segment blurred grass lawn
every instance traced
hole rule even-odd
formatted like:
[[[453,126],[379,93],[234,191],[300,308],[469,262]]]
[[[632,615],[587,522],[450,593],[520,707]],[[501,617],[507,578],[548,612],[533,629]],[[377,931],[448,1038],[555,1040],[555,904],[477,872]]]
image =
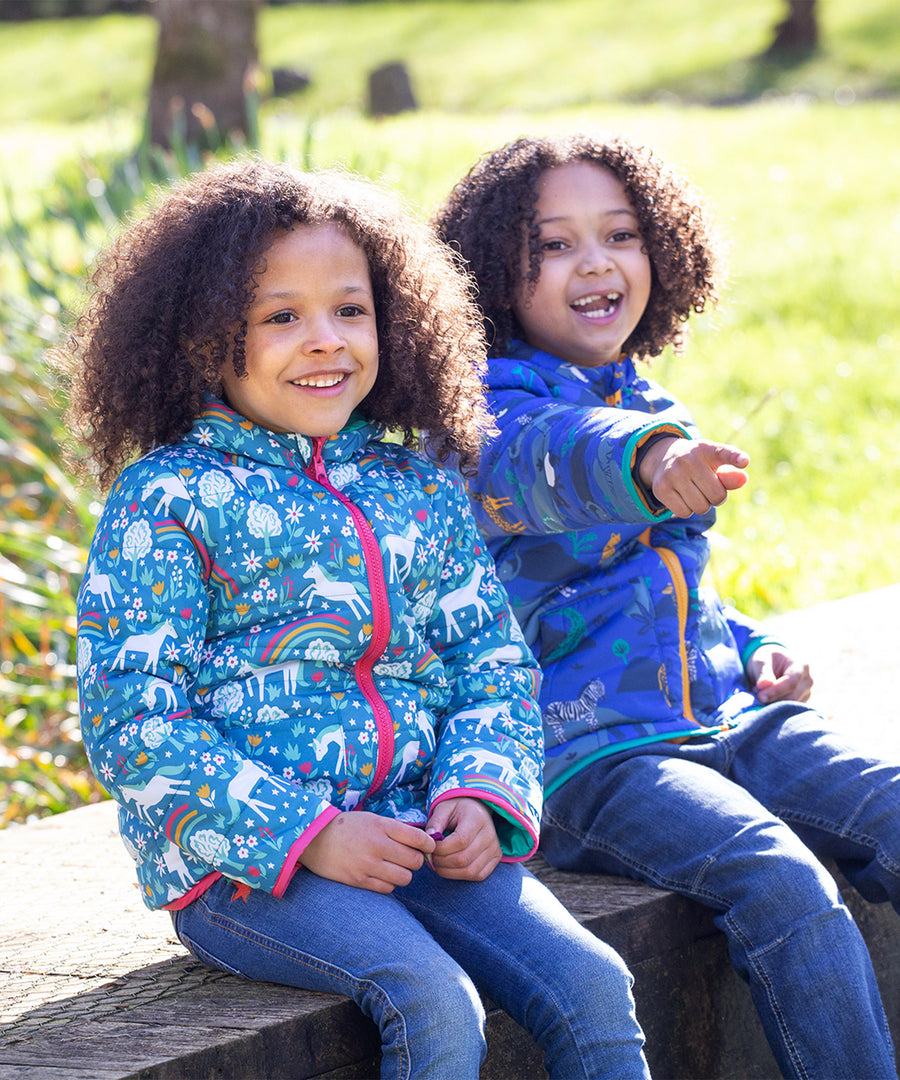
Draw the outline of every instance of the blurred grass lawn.
[[[311,90],[263,105],[260,147],[267,155],[319,166],[340,162],[393,183],[428,214],[479,153],[520,134],[585,129],[616,132],[650,144],[689,173],[709,196],[732,240],[731,281],[719,311],[696,321],[685,356],[657,359],[653,373],[689,402],[707,436],[738,443],[752,454],[751,486],[733,497],[721,512],[712,576],[722,592],[754,616],[818,603],[900,580],[900,328],[897,318],[900,250],[900,11],[895,0],[820,0],[823,48],[817,56],[789,67],[756,62],[784,8],[779,0],[710,5],[700,0],[638,0],[615,6],[591,0],[383,0],[361,4],[315,4],[264,9],[259,20],[262,63],[305,68],[314,80]],[[60,257],[79,267],[84,245],[74,231],[48,222],[45,210],[68,184],[132,152],[140,136],[143,105],[153,61],[155,29],[149,16],[117,16],[3,25],[0,40],[0,189],[8,190],[17,220]],[[52,770],[78,732],[73,715],[59,722],[61,751],[48,749],[45,705],[37,678],[0,725],[0,735],[42,748],[33,755],[48,777],[44,794],[7,798],[0,774],[0,818],[83,798],[83,763],[68,780]],[[368,70],[400,57],[409,67],[422,110],[379,122],[362,116]],[[0,250],[0,289],[12,294],[19,286],[9,260]],[[73,707],[64,682],[55,687],[57,717]],[[38,659],[43,647],[29,626],[21,637]],[[0,227],[8,222],[9,207],[0,200]],[[101,244],[107,233],[95,226],[90,238]]]
[[[652,144],[690,173],[713,200],[732,239],[732,283],[720,311],[695,327],[686,356],[658,360],[655,372],[686,398],[709,436],[740,442],[753,456],[753,485],[724,508],[714,574],[721,589],[754,614],[811,604],[900,578],[898,452],[894,428],[900,413],[897,310],[900,225],[900,12],[893,0],[821,0],[823,51],[793,68],[756,62],[783,10],[779,0],[755,0],[711,7],[700,0],[640,0],[608,10],[590,0],[422,0],[415,2],[283,6],[262,11],[259,33],[263,64],[305,67],[315,81],[310,91],[264,105],[261,149],[270,155],[328,165],[337,160],[391,181],[428,213],[479,152],[518,134],[586,128],[615,131]],[[137,141],[156,32],[150,17],[115,16],[5,25],[0,41],[0,130],[5,148],[0,173],[26,223],[53,187],[61,160],[127,152]],[[423,111],[376,123],[361,116],[367,70],[398,56],[407,61]],[[702,102],[745,99],[753,103],[712,107]]]

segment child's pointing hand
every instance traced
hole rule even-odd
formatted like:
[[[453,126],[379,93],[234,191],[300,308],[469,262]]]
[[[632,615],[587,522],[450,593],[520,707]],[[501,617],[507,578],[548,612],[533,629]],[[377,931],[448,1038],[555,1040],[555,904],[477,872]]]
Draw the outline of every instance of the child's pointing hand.
[[[705,440],[695,440],[673,437],[659,439],[650,446],[640,462],[639,477],[642,484],[668,509],[677,517],[683,518],[707,512],[711,506],[718,506],[724,502],[729,491],[738,489],[747,483],[746,467],[749,463],[749,455],[737,447]]]

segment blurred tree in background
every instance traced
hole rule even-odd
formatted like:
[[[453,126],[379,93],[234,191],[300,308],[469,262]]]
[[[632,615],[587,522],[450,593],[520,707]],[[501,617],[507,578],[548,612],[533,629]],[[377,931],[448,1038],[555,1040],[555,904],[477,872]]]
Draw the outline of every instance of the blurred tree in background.
[[[248,137],[255,110],[248,108],[248,98],[256,92],[258,73],[256,22],[261,0],[155,0],[151,7],[159,28],[156,58],[149,95],[149,133],[152,144],[169,147],[175,142],[217,146],[227,137]]]
[[[805,56],[815,51],[819,44],[819,31],[816,4],[817,0],[786,0],[788,9],[785,18],[775,27],[773,40],[763,55],[770,59]]]

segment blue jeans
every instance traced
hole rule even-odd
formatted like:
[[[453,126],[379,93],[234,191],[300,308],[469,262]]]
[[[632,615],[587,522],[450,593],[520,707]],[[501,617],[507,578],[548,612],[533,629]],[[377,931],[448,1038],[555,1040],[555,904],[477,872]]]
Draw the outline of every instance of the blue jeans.
[[[900,766],[861,752],[827,728],[821,716],[797,703],[779,703],[751,712],[732,730],[680,743],[663,742],[619,753],[589,765],[547,799],[542,826],[542,849],[549,862],[559,868],[629,875],[693,898],[716,911],[715,923],[726,933],[734,967],[748,981],[760,1019],[783,1076],[821,1080],[897,1077],[893,1046],[867,948],[831,877],[816,857],[832,857],[866,899],[889,902],[900,912]]]
[[[476,1080],[485,1053],[483,991],[529,1032],[545,1052],[547,1069],[552,1077],[619,1080],[650,1076],[642,1050],[643,1036],[635,1016],[630,974],[617,953],[583,928],[536,878],[518,864],[500,864],[483,883],[447,881],[424,865],[409,885],[386,895],[357,889],[299,870],[281,900],[254,890],[245,903],[234,899],[234,886],[222,879],[173,919],[180,940],[196,957],[214,967],[253,979],[348,995],[378,1024],[382,1040],[381,1077],[426,1080]]]

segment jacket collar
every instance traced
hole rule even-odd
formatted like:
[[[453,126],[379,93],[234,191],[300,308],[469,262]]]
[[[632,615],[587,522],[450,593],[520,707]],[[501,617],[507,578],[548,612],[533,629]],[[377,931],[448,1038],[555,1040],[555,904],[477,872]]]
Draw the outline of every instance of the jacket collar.
[[[606,398],[631,386],[638,376],[631,357],[624,356],[614,363],[592,368],[584,367],[570,363],[553,354],[535,348],[519,340],[514,340],[509,347],[507,357],[500,360],[491,361],[493,374],[493,365],[501,365],[507,369],[511,362],[521,361],[538,370],[549,386],[562,382],[569,383],[573,381],[580,384],[593,395]],[[492,387],[497,385],[492,376]]]
[[[248,458],[267,465],[280,466],[300,460],[304,466],[312,459],[314,446],[313,439],[301,434],[272,432],[255,424],[238,413],[216,396],[206,394],[204,398],[202,410],[189,431],[184,437],[185,442],[216,450],[224,454]],[[385,428],[354,414],[345,428],[325,440],[322,447],[322,455],[325,460],[336,463],[348,461],[359,453],[367,444],[379,441],[384,436]]]

